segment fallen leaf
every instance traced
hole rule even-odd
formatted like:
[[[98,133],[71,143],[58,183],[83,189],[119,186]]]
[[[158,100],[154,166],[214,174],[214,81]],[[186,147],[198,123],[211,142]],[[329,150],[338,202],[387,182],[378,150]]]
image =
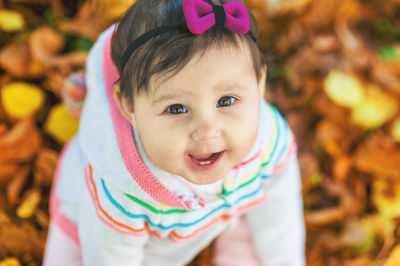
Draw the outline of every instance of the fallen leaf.
[[[6,162],[8,163],[0,162],[0,186],[3,185],[5,185],[16,173],[19,167],[18,164],[14,163]]]
[[[366,241],[368,236],[367,233],[362,226],[361,222],[360,221],[355,219],[352,219],[345,222],[343,231],[341,232],[340,237],[339,237],[342,244],[348,247],[358,246],[362,244]]]
[[[37,186],[50,186],[52,183],[57,163],[58,158],[58,154],[56,151],[46,148],[42,148],[38,153],[36,159],[34,169],[34,181]]]
[[[396,147],[396,146],[392,138],[384,135],[378,132],[368,137],[365,142],[358,146],[354,156],[354,166],[357,170],[377,176],[391,179],[395,180],[400,178],[399,164],[400,160],[400,149]]]
[[[27,75],[29,62],[30,62],[30,56],[28,47],[27,43],[23,42],[21,43],[17,42],[13,42],[3,47],[0,51],[0,66],[11,75],[18,77],[23,77]]]
[[[29,175],[30,169],[27,165],[23,167],[19,168],[18,171],[13,178],[9,183],[6,188],[6,194],[8,205],[9,206],[14,206],[19,201],[21,192],[23,188],[26,183],[28,175]]]
[[[384,266],[396,266],[400,265],[400,244],[397,244],[392,250],[390,253],[388,258],[383,265]]]
[[[0,262],[0,266],[21,266],[21,264],[17,258],[13,257],[9,257],[7,258],[6,258],[1,261]]]
[[[393,138],[396,142],[400,143],[400,117],[395,120],[394,121],[392,125],[392,128],[391,133]]]
[[[64,104],[58,104],[51,109],[49,116],[46,121],[45,126],[46,131],[50,134],[57,140],[61,143],[65,143],[71,139],[76,133],[78,129],[79,125],[79,120],[74,117],[67,109]]]
[[[37,129],[34,125],[32,119],[24,119],[19,121],[15,124],[11,130],[1,136],[0,137],[0,161],[6,162],[8,161],[23,162],[32,159],[38,150],[41,144],[41,138],[40,134]]]
[[[397,100],[389,95],[384,93],[378,88],[374,86],[370,86],[367,91],[366,97],[364,98],[362,102],[353,109],[351,117],[353,123],[362,126],[366,128],[376,128],[380,126],[386,122],[393,117],[396,113],[398,109],[398,105]]]
[[[393,218],[399,216],[400,216],[400,183],[396,182],[392,180],[382,179],[378,178],[373,181],[372,186],[372,201],[380,214],[389,218]]]
[[[40,261],[44,252],[45,243],[46,237],[46,232],[41,232],[37,230],[29,223],[24,221],[18,224],[12,222],[8,216],[4,213],[0,212],[0,247],[3,247],[0,251],[5,250],[7,251],[9,256],[16,256],[19,258],[23,258],[25,254],[29,254],[35,258]]]
[[[361,223],[363,227],[366,231],[370,238],[374,238],[379,237],[383,242],[382,246],[379,251],[378,255],[376,255],[375,259],[380,259],[385,258],[388,254],[394,242],[394,236],[393,238],[394,228],[394,223],[392,219],[388,219],[388,217],[377,214],[366,216],[361,219]],[[365,252],[373,247],[374,241],[371,240],[359,246],[358,248],[361,252],[362,249]]]
[[[333,157],[338,157],[342,152],[342,145],[343,141],[346,137],[344,130],[341,127],[329,120],[324,119],[317,124],[316,131],[316,139],[320,142],[327,153]]]
[[[31,116],[42,107],[45,99],[45,95],[41,88],[40,88],[35,85],[23,82],[13,82],[6,85],[1,88],[1,96],[2,104],[5,110],[10,117],[15,118],[26,118]]]
[[[0,9],[0,30],[7,31],[5,32],[10,32],[19,31],[23,29],[25,23],[23,18],[21,14],[17,12],[12,10]]]
[[[28,191],[24,197],[24,199],[18,208],[17,207],[16,214],[21,218],[29,218],[33,215],[41,200],[41,195],[40,191],[36,189],[31,189],[33,190]]]
[[[38,62],[47,68],[54,68],[52,67],[60,68],[64,72],[70,72],[73,67],[81,67],[85,65],[88,53],[85,51],[75,51],[65,54],[60,55],[57,53],[61,51],[65,44],[65,39],[59,34],[55,31],[48,27],[41,27],[34,31],[30,37],[28,42],[30,51],[33,61]]]
[[[363,101],[364,97],[364,88],[361,82],[355,77],[346,73],[336,70],[332,70],[329,74],[325,79],[324,84],[324,88],[326,93],[330,98],[334,102],[339,105],[352,108],[357,106]]]
[[[121,17],[126,10],[137,0],[125,0],[121,1],[115,0],[86,0],[83,4],[79,10],[75,18],[71,20],[61,22],[59,26],[62,29],[67,32],[88,37],[95,41],[99,34],[104,30],[113,22],[117,19]]]
[[[336,180],[341,181],[345,180],[348,175],[351,168],[353,162],[351,157],[350,159],[350,157],[346,155],[342,155],[335,159],[333,163],[333,176]]]

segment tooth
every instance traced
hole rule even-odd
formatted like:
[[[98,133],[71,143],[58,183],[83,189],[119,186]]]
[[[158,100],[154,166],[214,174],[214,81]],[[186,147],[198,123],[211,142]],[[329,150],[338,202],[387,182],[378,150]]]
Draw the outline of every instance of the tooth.
[[[211,161],[199,161],[199,164],[202,165],[206,165],[211,163]]]

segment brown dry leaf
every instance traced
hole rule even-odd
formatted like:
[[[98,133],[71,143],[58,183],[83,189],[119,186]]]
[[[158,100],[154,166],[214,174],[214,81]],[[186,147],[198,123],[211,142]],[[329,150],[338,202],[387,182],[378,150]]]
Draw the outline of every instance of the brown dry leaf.
[[[349,116],[350,112],[344,108],[341,107],[333,103],[328,97],[325,93],[319,93],[314,99],[312,103],[312,109],[318,113],[326,119],[328,119],[335,123],[340,125],[342,124],[346,124],[349,119]]]
[[[400,95],[400,62],[385,61],[380,59],[376,59],[373,63],[374,67],[371,68],[371,77],[379,84],[388,89],[395,94]]]
[[[3,123],[0,122],[0,138],[7,130],[7,126]],[[1,87],[1,83],[0,85]]]
[[[397,147],[394,142],[390,137],[384,135],[380,132],[376,132],[369,137],[366,141],[357,148],[354,158],[354,167],[360,171],[379,176],[392,179],[399,180],[400,176],[400,148]]]
[[[37,129],[34,125],[32,119],[24,119],[17,122],[11,130],[1,136],[0,137],[0,161],[17,161],[21,162],[26,161],[32,159],[38,150],[41,144],[41,137]]]
[[[19,167],[18,164],[14,163],[6,162],[8,163],[2,162],[0,162],[0,186],[3,185],[5,185],[16,173]]]
[[[301,21],[307,28],[322,27],[328,27],[331,23],[337,10],[339,6],[336,0],[319,0],[317,1],[312,1],[311,5],[309,10],[302,16]]]
[[[307,211],[304,213],[305,221],[307,227],[317,227],[323,225],[331,224],[332,223],[341,221],[347,214],[346,210],[344,208],[338,207],[329,207],[331,208],[326,208],[321,210],[311,211]]]
[[[327,195],[335,196],[339,196],[339,205],[334,207],[327,207],[319,210],[307,211],[304,213],[306,225],[310,228],[316,228],[322,225],[326,225],[342,221],[347,215],[354,214],[358,213],[361,207],[357,205],[353,195],[349,191],[347,187],[342,183],[337,182],[328,178],[324,178],[321,183],[321,185]]]
[[[46,232],[40,232],[35,229],[31,224],[27,222],[23,222],[22,224],[18,225],[12,222],[8,216],[4,213],[0,212],[0,254],[2,250],[8,251],[9,255],[16,256],[22,258],[26,254],[30,254],[40,262],[44,251],[46,236]]]
[[[260,0],[258,1],[264,3],[265,6],[266,4],[266,10],[269,14],[270,15],[284,15],[290,13],[298,13],[302,11],[312,0],[284,0],[280,1],[268,0]],[[252,2],[257,2],[253,0]]]
[[[45,212],[42,210],[38,208],[35,212],[34,215],[35,215],[35,219],[38,223],[43,229],[48,229],[50,221],[49,215]]]
[[[28,43],[32,58],[37,61],[41,62],[45,65],[48,65],[52,58],[54,54],[58,53],[63,47],[65,43],[64,38],[49,27],[42,27],[35,30],[30,37]]]
[[[344,246],[351,247],[362,245],[368,236],[366,231],[364,229],[360,221],[355,219],[350,219],[346,221],[345,220],[344,228],[340,235],[339,239]]]
[[[325,35],[317,35],[311,38],[312,43],[311,44],[312,48],[317,51],[323,53],[331,52],[339,49],[340,48],[340,44],[338,40],[334,35],[327,34]]]
[[[18,169],[18,171],[13,178],[9,183],[6,188],[6,193],[8,204],[8,206],[13,206],[19,201],[21,192],[25,184],[26,184],[28,175],[29,175],[30,169],[27,165]]]
[[[49,186],[52,184],[53,178],[57,163],[58,157],[58,153],[55,151],[47,148],[43,148],[38,152],[37,157],[35,162],[34,171],[34,180],[36,185],[41,186]]]
[[[112,22],[119,18],[136,0],[125,0],[121,1],[113,0],[88,0],[84,2],[77,15],[73,20],[69,21],[65,21],[60,24],[60,28],[66,31],[74,34],[81,35],[88,37],[94,41],[102,31],[112,24]]]
[[[56,54],[61,51],[65,43],[65,41],[63,37],[49,27],[42,27],[35,30],[29,39],[29,47],[31,54],[33,60],[39,62],[48,68],[56,67],[66,71],[73,67],[81,66],[85,65],[87,56],[87,52],[79,52],[81,51],[70,52],[69,54],[61,55]]]
[[[336,180],[341,181],[345,180],[347,177],[351,168],[353,163],[352,158],[346,155],[342,155],[334,159],[333,166],[333,176]]]
[[[340,4],[342,5],[338,5],[338,9],[335,15],[335,29],[336,33],[344,48],[349,51],[364,50],[364,44],[362,40],[351,30],[351,26],[350,24],[354,21],[359,19],[361,15],[360,12],[362,9],[360,5],[357,1],[353,0],[348,0]]]
[[[303,152],[305,153],[300,153],[298,156],[299,164],[301,172],[302,184],[302,188],[304,193],[306,192],[315,186],[315,180],[313,180],[314,175],[319,174],[320,171],[317,157],[314,154],[310,152]]]
[[[28,47],[27,43],[17,43],[13,42],[3,47],[0,51],[0,66],[11,75],[18,77],[23,77],[27,75],[28,67],[30,60],[30,56]]]
[[[371,265],[368,263],[371,263],[373,259],[372,259],[370,255],[364,255],[359,257],[351,259],[345,259],[343,263],[343,266],[360,266]]]
[[[329,120],[325,119],[318,123],[316,130],[316,138],[322,145],[324,149],[327,153],[333,157],[339,157],[343,152],[342,144],[344,139],[347,137],[344,131],[341,127]]]

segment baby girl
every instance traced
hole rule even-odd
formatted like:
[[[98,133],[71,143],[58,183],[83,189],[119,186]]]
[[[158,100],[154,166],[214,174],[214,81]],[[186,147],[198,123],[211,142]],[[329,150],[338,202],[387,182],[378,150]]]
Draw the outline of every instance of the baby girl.
[[[304,265],[304,229],[300,179],[294,138],[285,120],[274,107],[265,102],[266,65],[256,44],[257,30],[256,22],[244,4],[238,1],[168,0],[138,0],[116,26],[112,26],[101,35],[90,52],[87,64],[86,79],[88,90],[84,105],[78,134],[63,150],[54,181],[50,203],[51,223],[43,265],[185,265],[214,240],[213,265]]]

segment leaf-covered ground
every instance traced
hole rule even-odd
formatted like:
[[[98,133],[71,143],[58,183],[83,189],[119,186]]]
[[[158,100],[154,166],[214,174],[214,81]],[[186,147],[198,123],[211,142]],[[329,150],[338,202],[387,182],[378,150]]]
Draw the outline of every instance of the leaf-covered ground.
[[[400,265],[400,0],[280,0],[247,0],[259,22],[260,30],[259,44],[268,60],[268,90],[266,98],[284,114],[296,136],[299,147],[299,159],[302,174],[305,218],[307,229],[307,265],[383,265],[387,266]],[[78,125],[77,114],[82,106],[74,100],[82,97],[83,90],[67,91],[71,86],[70,74],[83,69],[88,51],[99,33],[114,22],[134,0],[0,0],[0,265],[41,265],[49,222],[48,201],[57,159],[61,148],[75,132]],[[210,265],[211,250],[207,248],[190,265]]]

